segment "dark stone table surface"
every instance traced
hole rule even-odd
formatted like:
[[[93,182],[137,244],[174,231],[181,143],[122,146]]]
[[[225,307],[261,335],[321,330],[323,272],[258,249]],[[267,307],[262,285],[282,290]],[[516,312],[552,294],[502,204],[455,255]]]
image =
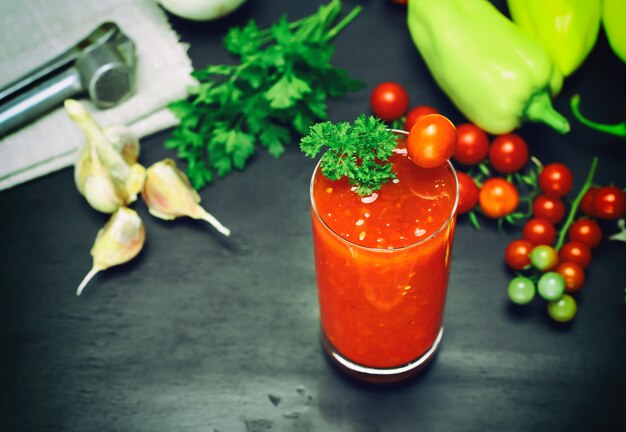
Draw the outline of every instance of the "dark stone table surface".
[[[579,311],[573,323],[563,326],[552,324],[541,300],[522,310],[511,307],[505,289],[512,275],[501,258],[507,243],[521,235],[517,227],[500,234],[494,224],[483,221],[483,229],[477,232],[463,216],[458,221],[445,319],[446,329],[442,348],[434,363],[417,378],[399,385],[381,387],[358,383],[344,377],[327,361],[321,350],[308,201],[309,178],[315,162],[301,155],[295,143],[277,160],[260,150],[245,170],[223,178],[200,192],[206,208],[234,232],[226,240],[202,222],[190,220],[167,222],[152,218],[141,201],[133,205],[145,222],[148,242],[138,259],[95,276],[81,297],[74,296],[76,286],[91,266],[90,246],[107,217],[92,210],[75,189],[70,168],[0,193],[0,431],[222,431],[551,431],[626,430],[626,244],[605,240],[595,252],[585,285],[579,296]],[[363,5],[363,13],[337,37],[334,63],[368,84],[366,89],[330,103],[330,120],[351,120],[369,109],[369,92],[380,81],[398,81],[407,87],[413,105],[432,105],[458,123],[466,121],[434,83],[407,32],[404,10],[384,0],[344,1],[345,6]],[[588,115],[611,122],[623,121],[626,110],[626,66],[612,53],[602,32],[595,48],[581,68],[568,78],[553,104],[571,120],[572,132],[562,136],[542,125],[525,125],[518,131],[528,142],[532,152],[545,163],[561,161],[571,166],[579,189],[594,155],[600,158],[597,183],[625,185],[626,141],[590,130],[574,121],[567,105],[572,94],[581,93]],[[189,52],[195,66],[233,62],[220,43],[227,29],[253,18],[266,26],[286,12],[291,19],[313,12],[320,1],[254,0],[223,21],[198,24],[171,17],[173,26],[190,46]],[[145,166],[174,154],[162,146],[169,130],[143,140],[141,160]],[[616,223],[602,223],[606,233],[617,232]]]

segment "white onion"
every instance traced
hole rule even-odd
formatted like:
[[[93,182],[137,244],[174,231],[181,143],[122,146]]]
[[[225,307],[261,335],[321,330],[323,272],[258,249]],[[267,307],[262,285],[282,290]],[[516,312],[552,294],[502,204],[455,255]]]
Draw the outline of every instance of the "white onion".
[[[198,21],[204,21],[216,19],[226,15],[233,11],[247,0],[158,0],[162,7],[177,16],[188,19]]]

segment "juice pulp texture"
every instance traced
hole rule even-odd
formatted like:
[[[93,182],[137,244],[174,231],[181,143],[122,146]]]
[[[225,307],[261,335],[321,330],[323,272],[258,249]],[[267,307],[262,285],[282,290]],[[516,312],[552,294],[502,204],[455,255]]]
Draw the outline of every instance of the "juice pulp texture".
[[[433,169],[421,169],[408,158],[404,142],[400,140],[397,148],[391,159],[397,179],[384,184],[382,188],[370,197],[362,197],[356,194],[345,178],[337,181],[327,180],[317,168],[312,181],[312,211],[315,260],[322,329],[328,341],[339,354],[351,361],[367,367],[384,368],[398,367],[414,361],[431,348],[441,329],[447,288],[455,219],[454,210],[457,191],[455,175],[449,164]]]

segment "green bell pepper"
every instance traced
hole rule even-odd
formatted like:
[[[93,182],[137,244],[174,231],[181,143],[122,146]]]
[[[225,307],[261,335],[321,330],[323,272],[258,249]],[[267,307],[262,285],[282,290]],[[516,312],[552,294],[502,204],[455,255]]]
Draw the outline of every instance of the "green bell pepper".
[[[581,65],[594,46],[599,32],[602,6],[600,0],[507,0],[509,11],[514,22],[528,34],[540,42],[559,68],[564,77],[569,76]]]
[[[545,122],[561,133],[569,132],[569,122],[552,107],[551,99],[561,88],[563,77],[542,46],[524,32],[486,0],[410,0],[408,6],[407,22],[413,40],[436,82],[468,119],[489,133],[498,134],[509,132],[520,126],[524,120]]]
[[[609,44],[618,57],[626,63],[626,1],[622,0],[603,0],[602,13],[602,22]]]

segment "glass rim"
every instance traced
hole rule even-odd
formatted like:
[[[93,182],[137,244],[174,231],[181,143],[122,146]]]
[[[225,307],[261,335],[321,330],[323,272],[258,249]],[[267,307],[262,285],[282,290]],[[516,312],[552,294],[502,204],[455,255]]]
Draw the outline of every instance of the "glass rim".
[[[367,251],[378,253],[392,253],[413,248],[426,243],[442,232],[445,228],[449,226],[456,214],[459,200],[459,183],[456,171],[450,160],[446,161],[449,169],[452,173],[455,183],[455,199],[450,213],[441,226],[427,237],[416,242],[404,246],[388,248],[379,248],[361,245],[345,238],[336,233],[324,220],[320,215],[315,203],[313,191],[315,176],[320,168],[321,162],[321,156],[312,173],[309,187],[310,203],[316,217],[333,236],[350,246]],[[397,129],[387,129],[394,133],[406,137],[410,134],[406,131]]]

